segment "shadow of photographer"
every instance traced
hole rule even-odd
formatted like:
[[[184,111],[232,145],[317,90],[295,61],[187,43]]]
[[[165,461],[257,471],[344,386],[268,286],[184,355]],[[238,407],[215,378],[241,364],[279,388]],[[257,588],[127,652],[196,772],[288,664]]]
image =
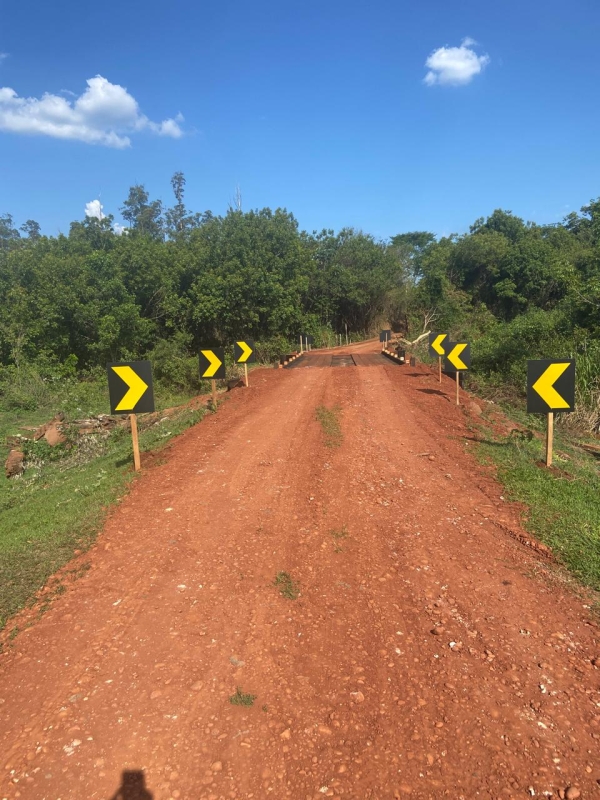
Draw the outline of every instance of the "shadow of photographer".
[[[143,771],[137,770],[131,771],[123,771],[121,785],[117,791],[109,800],[153,800],[153,794],[149,792],[145,784],[145,777]]]

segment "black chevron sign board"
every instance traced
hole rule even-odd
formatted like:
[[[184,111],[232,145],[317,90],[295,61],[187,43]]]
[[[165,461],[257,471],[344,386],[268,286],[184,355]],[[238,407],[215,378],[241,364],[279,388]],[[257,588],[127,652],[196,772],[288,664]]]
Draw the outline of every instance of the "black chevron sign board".
[[[543,359],[528,361],[527,372],[527,413],[572,412],[575,407],[575,359]]]
[[[438,333],[434,332],[429,334],[429,355],[433,358],[443,357],[446,353],[446,346],[449,339],[449,333]]]
[[[243,364],[244,368],[245,382],[245,386],[249,387],[248,368],[248,363],[254,363],[256,359],[254,349],[254,343],[252,340],[247,339],[236,341],[234,345],[234,362],[237,364]]]
[[[152,380],[152,369],[150,361],[127,362],[109,363],[107,369],[111,414],[129,414],[153,412],[155,410],[154,403]]]
[[[446,353],[444,359],[444,372],[454,373],[456,380],[456,404],[460,406],[460,373],[469,370],[471,365],[470,352],[470,344],[466,342],[444,342]]]
[[[245,338],[247,339],[236,341],[234,344],[234,362],[237,364],[242,364],[255,363],[256,359],[254,342],[252,340]]]
[[[381,343],[385,343],[391,340],[392,331],[388,329],[384,330],[380,331],[379,340]]]
[[[128,414],[131,426],[134,467],[135,471],[139,471],[141,467],[137,423],[137,414],[155,411],[153,392],[152,372],[151,361],[135,361],[131,362],[108,363],[107,368],[111,414]]]
[[[446,345],[446,352],[444,360],[444,371],[453,373],[468,370],[471,364],[470,351],[470,344],[465,342],[448,342]]]
[[[553,456],[554,412],[572,412],[575,407],[575,359],[541,359],[528,361],[527,374],[527,413],[543,413],[547,414],[546,466],[552,466]]]
[[[226,373],[224,347],[210,347],[200,349],[199,363],[200,379],[226,379]]]

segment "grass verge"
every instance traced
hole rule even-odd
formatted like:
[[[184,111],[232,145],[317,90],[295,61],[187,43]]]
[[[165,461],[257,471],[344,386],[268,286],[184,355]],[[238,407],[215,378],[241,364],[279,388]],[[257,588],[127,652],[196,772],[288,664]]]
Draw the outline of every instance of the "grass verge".
[[[545,457],[545,442],[526,432],[512,432],[510,436],[499,437],[486,430],[486,438],[478,446],[478,453],[483,462],[495,464],[507,498],[525,504],[527,508],[523,522],[529,532],[552,549],[557,559],[573,572],[580,581],[596,590],[600,590],[600,477],[598,460],[582,450],[577,441],[560,431],[560,425],[555,437],[554,467],[546,468],[543,462]]]
[[[133,477],[131,436],[128,430],[118,428],[107,439],[90,435],[83,437],[87,453],[65,453],[61,459],[35,462],[20,478],[9,480],[0,477],[0,631],[15,613],[26,605],[54,572],[68,562],[76,550],[85,550],[93,541],[111,505],[124,494]],[[140,447],[143,452],[159,449],[173,437],[200,420],[205,413],[204,409],[184,409],[140,432]]]

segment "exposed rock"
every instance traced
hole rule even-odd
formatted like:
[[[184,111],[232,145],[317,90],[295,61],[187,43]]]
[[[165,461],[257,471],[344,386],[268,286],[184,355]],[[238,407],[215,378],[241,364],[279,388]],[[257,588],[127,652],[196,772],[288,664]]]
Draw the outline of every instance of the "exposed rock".
[[[66,438],[62,432],[56,424],[51,424],[47,429],[44,434],[44,438],[49,445],[53,447],[57,445],[62,444],[66,442]]]
[[[14,449],[9,452],[8,458],[5,463],[5,472],[7,478],[11,478],[23,473],[24,469],[24,455],[22,451]]]
[[[34,431],[33,436],[34,441],[38,441],[45,436],[46,432],[50,429],[54,427],[55,429],[65,419],[64,414],[61,412],[55,416],[52,420],[40,426]]]

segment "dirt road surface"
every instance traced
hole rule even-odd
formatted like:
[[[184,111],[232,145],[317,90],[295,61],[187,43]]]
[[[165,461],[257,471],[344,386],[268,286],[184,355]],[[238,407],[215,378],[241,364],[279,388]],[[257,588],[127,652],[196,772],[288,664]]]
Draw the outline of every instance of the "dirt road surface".
[[[399,366],[381,357],[373,343],[355,348],[357,365],[330,367],[332,354],[314,353],[290,370],[254,370],[250,388],[233,391],[217,412],[176,440],[162,462],[148,468],[112,514],[87,560],[92,565],[34,625],[20,633],[0,658],[0,798],[35,800],[218,800],[229,798],[355,799],[600,797],[600,747],[599,630],[582,597],[557,578],[549,559],[520,543],[519,509],[504,501],[500,487],[471,454],[478,409],[454,406],[452,381],[440,384],[426,366]],[[327,447],[315,410],[320,406],[341,408],[342,439],[339,447]],[[285,571],[300,591],[296,600],[282,595],[274,579]],[[251,706],[231,704],[237,689],[256,698]]]

